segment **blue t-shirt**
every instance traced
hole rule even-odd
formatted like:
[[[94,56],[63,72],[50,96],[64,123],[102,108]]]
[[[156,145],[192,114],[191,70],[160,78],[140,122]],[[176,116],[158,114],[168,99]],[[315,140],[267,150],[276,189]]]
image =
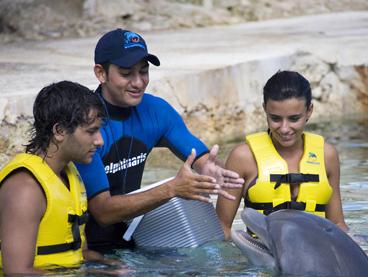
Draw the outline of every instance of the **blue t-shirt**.
[[[100,130],[105,144],[95,153],[91,164],[76,164],[86,187],[88,199],[92,198],[103,191],[110,190],[112,195],[124,194],[140,188],[144,168],[147,157],[154,147],[167,147],[180,159],[185,160],[190,153],[192,148],[196,148],[197,158],[208,152],[207,146],[190,133],[181,117],[170,104],[161,98],[145,93],[140,104],[134,107],[124,108],[114,106],[102,99],[100,86],[96,92],[100,95],[107,111],[107,119]],[[110,243],[116,248],[126,228],[125,224],[118,224],[104,228],[100,227],[91,216],[86,228],[87,239],[89,245]]]

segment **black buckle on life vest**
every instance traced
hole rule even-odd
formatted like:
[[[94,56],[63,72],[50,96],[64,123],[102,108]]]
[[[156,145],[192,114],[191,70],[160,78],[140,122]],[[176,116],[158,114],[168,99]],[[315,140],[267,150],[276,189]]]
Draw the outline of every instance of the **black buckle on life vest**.
[[[307,203],[301,202],[292,201],[288,201],[286,202],[275,207],[275,208],[280,209],[286,209],[301,210],[305,210],[306,204]],[[281,206],[278,208],[276,207]]]
[[[74,242],[61,244],[46,246],[41,246],[37,247],[37,255],[44,255],[58,253],[65,252],[71,250],[76,250],[80,248],[81,246],[81,241],[72,241]]]
[[[70,242],[70,249],[72,250],[76,250],[80,248],[81,246],[81,240],[77,241],[73,241],[71,244]]]
[[[266,215],[268,215],[276,211],[284,209],[303,210],[305,210],[306,204],[307,203],[301,202],[291,201],[287,201],[280,204],[269,209],[266,209],[262,212]],[[270,203],[271,205],[273,204],[271,203]]]
[[[291,201],[287,201],[285,202],[280,204],[268,210],[264,210],[264,214],[267,215],[268,215],[273,212],[283,209],[288,209],[305,211],[306,205],[306,203],[304,202]],[[320,212],[325,212],[326,205],[324,204],[316,204],[315,210],[313,211]]]
[[[68,222],[70,222],[72,226],[71,227],[73,237],[73,241],[69,243],[57,244],[58,245],[41,246],[37,247],[37,254],[40,255],[52,254],[56,253],[65,252],[70,250],[74,250],[74,251],[80,248],[81,248],[81,238],[80,234],[79,225],[82,225],[86,223],[88,219],[88,213],[84,213],[84,214],[80,216],[71,214],[68,215]]]
[[[262,203],[256,202],[257,203],[252,202],[247,198],[245,198],[244,201],[245,207],[249,207],[258,210],[263,210],[263,214],[268,215],[273,212],[283,209],[305,210],[306,206],[306,203],[304,202],[291,201],[287,201],[273,207],[273,203],[271,202]],[[325,212],[326,206],[325,204],[316,204],[315,210],[313,211],[320,212]]]
[[[68,222],[73,223],[75,223],[79,225],[83,225],[83,224],[87,223],[89,216],[88,212],[86,212],[81,215],[81,216],[69,214],[68,217]]]
[[[277,189],[281,184],[282,183],[297,184],[305,182],[319,182],[319,175],[317,174],[313,174],[293,173],[290,173],[286,174],[270,174],[270,181],[272,182],[276,182],[274,189]]]

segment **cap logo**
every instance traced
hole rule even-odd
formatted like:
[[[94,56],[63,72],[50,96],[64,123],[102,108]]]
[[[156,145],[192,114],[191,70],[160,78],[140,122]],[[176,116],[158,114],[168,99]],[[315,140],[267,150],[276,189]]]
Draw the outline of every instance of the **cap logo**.
[[[125,49],[126,49],[134,47],[140,47],[146,50],[146,47],[144,42],[139,35],[133,32],[125,32],[124,35],[124,43],[123,45]]]

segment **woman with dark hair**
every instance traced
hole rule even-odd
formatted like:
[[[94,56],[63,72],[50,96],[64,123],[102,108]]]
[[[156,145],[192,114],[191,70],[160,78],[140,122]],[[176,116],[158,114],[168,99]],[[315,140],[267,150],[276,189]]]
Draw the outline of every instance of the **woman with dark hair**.
[[[313,108],[311,90],[309,82],[300,73],[289,71],[279,71],[270,78],[264,87],[264,100],[263,107],[267,118],[268,132],[260,132],[246,136],[246,142],[235,147],[231,152],[226,163],[226,168],[236,172],[245,180],[243,188],[227,190],[237,198],[234,202],[219,196],[216,209],[227,239],[230,238],[231,226],[242,198],[244,198],[245,207],[251,207],[266,215],[281,209],[297,209],[325,217],[347,232],[348,228],[344,221],[339,185],[340,169],[338,154],[334,146],[325,142],[323,137],[304,131],[305,126],[312,114]]]

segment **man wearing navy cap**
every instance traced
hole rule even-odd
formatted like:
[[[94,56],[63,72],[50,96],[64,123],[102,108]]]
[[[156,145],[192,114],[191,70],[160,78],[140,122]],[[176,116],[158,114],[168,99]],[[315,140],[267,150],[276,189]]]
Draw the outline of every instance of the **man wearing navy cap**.
[[[128,226],[122,222],[147,212],[163,204],[174,197],[178,197],[209,202],[208,194],[221,194],[230,199],[234,198],[221,188],[241,187],[243,181],[236,173],[226,170],[219,166],[216,158],[218,146],[213,147],[211,151],[197,138],[190,133],[180,116],[171,105],[161,98],[144,92],[149,82],[149,63],[159,67],[160,61],[156,56],[149,53],[145,42],[141,36],[131,31],[117,29],[107,33],[100,38],[95,49],[95,61],[94,72],[100,84],[96,91],[104,105],[108,117],[101,131],[104,140],[104,144],[93,157],[93,161],[88,165],[77,165],[86,187],[91,216],[86,228],[86,232],[89,248],[99,251],[105,252],[113,248],[134,247],[134,242],[127,242],[121,239]],[[140,188],[145,162],[153,147],[167,147],[179,158],[186,161],[179,171],[175,178],[158,187],[136,194],[126,194]],[[191,166],[195,169],[200,175],[191,171]]]

